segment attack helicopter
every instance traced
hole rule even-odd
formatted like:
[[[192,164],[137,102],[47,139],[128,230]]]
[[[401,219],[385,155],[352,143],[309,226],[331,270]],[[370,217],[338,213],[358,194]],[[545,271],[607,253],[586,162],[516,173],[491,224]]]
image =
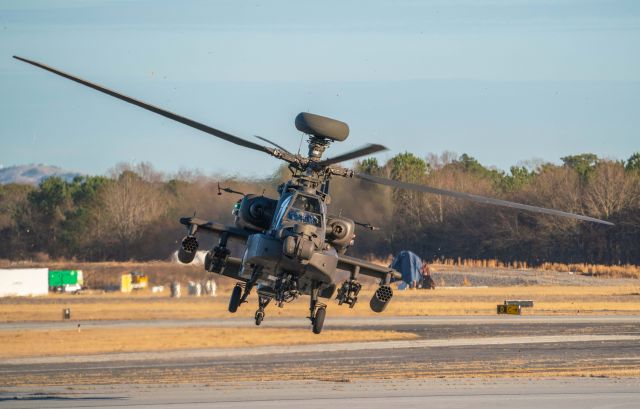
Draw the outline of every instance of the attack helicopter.
[[[265,316],[265,309],[272,300],[280,307],[303,295],[310,296],[309,315],[313,332],[319,334],[323,328],[327,305],[320,300],[335,297],[339,305],[345,304],[353,309],[362,286],[358,278],[363,275],[375,278],[379,284],[368,305],[375,312],[383,312],[393,296],[391,283],[402,278],[396,270],[346,255],[348,248],[354,244],[356,226],[373,227],[339,215],[330,214],[328,210],[331,201],[330,181],[333,177],[356,178],[372,183],[422,192],[448,196],[471,201],[609,225],[613,223],[582,215],[384,178],[337,166],[341,163],[386,150],[382,145],[372,144],[326,159],[321,158],[331,143],[345,141],[349,134],[349,126],[341,121],[306,112],[300,113],[295,119],[296,128],[308,136],[308,155],[295,154],[264,138],[259,138],[270,146],[262,145],[230,134],[29,59],[13,56],[19,60],[48,71],[129,103],[248,149],[259,151],[286,162],[292,174],[291,179],[278,187],[278,199],[255,194],[243,194],[234,209],[235,225],[230,226],[193,217],[179,218],[187,231],[178,250],[179,260],[184,263],[192,262],[200,245],[197,236],[200,231],[219,235],[218,243],[206,253],[204,267],[207,272],[223,275],[238,281],[231,294],[228,309],[234,314],[255,287],[258,295],[258,308],[255,314],[255,324],[260,326]],[[244,242],[245,248],[243,257],[233,257],[227,245],[230,238]],[[345,271],[349,277],[343,282],[338,284],[338,275]],[[226,187],[225,191],[238,193]]]

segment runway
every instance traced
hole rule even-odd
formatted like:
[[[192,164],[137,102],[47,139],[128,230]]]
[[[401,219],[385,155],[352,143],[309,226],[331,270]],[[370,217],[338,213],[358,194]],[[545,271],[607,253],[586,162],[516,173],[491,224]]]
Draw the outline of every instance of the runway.
[[[520,317],[421,317],[339,318],[327,323],[326,331],[336,328],[370,328],[412,332],[419,336],[416,340],[321,344],[135,353],[117,353],[81,356],[17,358],[0,362],[0,386],[9,407],[110,407],[117,406],[206,407],[256,407],[297,406],[316,407],[326,406],[345,407],[341,402],[348,398],[350,407],[419,407],[428,399],[429,405],[486,407],[515,400],[518,407],[539,407],[540,398],[552,406],[568,398],[582,409],[600,403],[619,402],[619,406],[637,407],[640,366],[640,316]],[[119,329],[124,326],[220,325],[244,325],[241,320],[204,320],[175,322],[170,320],[147,322],[95,322],[82,325]],[[304,320],[282,318],[270,321],[269,326],[309,326]],[[12,328],[55,328],[55,323],[9,324]],[[58,396],[73,384],[73,391],[89,391],[90,399],[81,394],[70,398]],[[547,378],[561,379],[567,387],[551,392],[555,384]],[[6,397],[21,392],[24,399],[12,400]],[[595,381],[600,389],[587,387]],[[49,390],[44,396],[32,394]],[[405,391],[397,396],[394,388]]]
[[[640,315],[612,315],[534,316],[530,315],[514,316],[396,316],[380,315],[367,317],[327,317],[324,329],[349,327],[347,328],[380,327],[390,329],[396,329],[400,327],[411,327],[420,328],[447,325],[523,324],[578,324],[593,323],[636,324],[640,323]],[[12,322],[0,324],[0,330],[33,329],[51,329],[74,328],[80,323],[83,327],[106,328],[153,327],[176,327],[199,326],[224,327],[256,327],[252,318],[233,318],[221,318],[178,320],[173,319],[151,320],[106,320],[84,321],[28,322]],[[301,317],[290,317],[276,318],[267,316],[261,327],[283,327],[294,328],[309,327],[309,319]]]
[[[120,407],[153,408],[280,408],[284,407],[370,409],[407,408],[453,408],[472,407],[478,409],[493,409],[497,407],[516,407],[522,409],[555,408],[570,409],[611,408],[637,408],[640,397],[640,382],[636,379],[587,379],[562,378],[550,380],[525,380],[511,379],[489,380],[448,380],[434,379],[422,380],[360,381],[345,383],[302,381],[251,383],[241,382],[227,385],[211,386],[180,385],[167,388],[134,386],[116,388],[100,386],[85,389],[47,388],[37,393],[18,391],[0,392],[0,406],[10,409],[55,408],[77,407],[88,408],[116,408]]]

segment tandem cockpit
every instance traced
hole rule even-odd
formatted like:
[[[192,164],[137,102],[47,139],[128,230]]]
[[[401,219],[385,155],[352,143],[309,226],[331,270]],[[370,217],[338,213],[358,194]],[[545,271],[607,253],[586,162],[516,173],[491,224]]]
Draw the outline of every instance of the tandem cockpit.
[[[281,199],[281,204],[272,225],[272,231],[278,231],[284,228],[298,224],[302,224],[316,227],[318,229],[323,229],[325,223],[324,216],[326,213],[325,205],[317,196],[309,195],[299,192],[292,192],[292,194]]]

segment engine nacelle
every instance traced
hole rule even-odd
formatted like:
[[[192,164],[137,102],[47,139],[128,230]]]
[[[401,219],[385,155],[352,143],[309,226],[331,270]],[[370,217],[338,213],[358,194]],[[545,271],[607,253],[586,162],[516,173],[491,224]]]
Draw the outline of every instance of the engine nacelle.
[[[382,285],[377,289],[372,298],[370,302],[370,308],[375,312],[379,313],[385,310],[387,306],[393,295],[393,292],[390,286],[386,285]]]
[[[336,248],[339,253],[344,253],[348,247],[352,244],[355,237],[355,224],[353,220],[347,218],[335,216],[329,216],[327,222],[326,238],[329,243]]]
[[[278,201],[267,197],[251,194],[247,194],[240,202],[240,204],[236,214],[235,224],[240,228],[258,231],[262,231],[266,230],[270,227]]]

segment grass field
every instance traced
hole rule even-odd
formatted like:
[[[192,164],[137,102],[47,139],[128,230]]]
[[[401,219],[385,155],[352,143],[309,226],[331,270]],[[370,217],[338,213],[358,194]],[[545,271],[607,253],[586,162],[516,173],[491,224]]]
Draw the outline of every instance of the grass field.
[[[155,328],[127,328],[115,330],[107,328],[92,328],[77,330],[32,330],[0,331],[0,358],[10,358],[73,355],[146,351],[160,351],[208,348],[252,347],[261,346],[310,344],[317,343],[395,340],[405,340],[418,338],[416,334],[377,330],[338,330],[326,331],[317,336],[307,329],[273,328],[219,328],[211,327]]]

